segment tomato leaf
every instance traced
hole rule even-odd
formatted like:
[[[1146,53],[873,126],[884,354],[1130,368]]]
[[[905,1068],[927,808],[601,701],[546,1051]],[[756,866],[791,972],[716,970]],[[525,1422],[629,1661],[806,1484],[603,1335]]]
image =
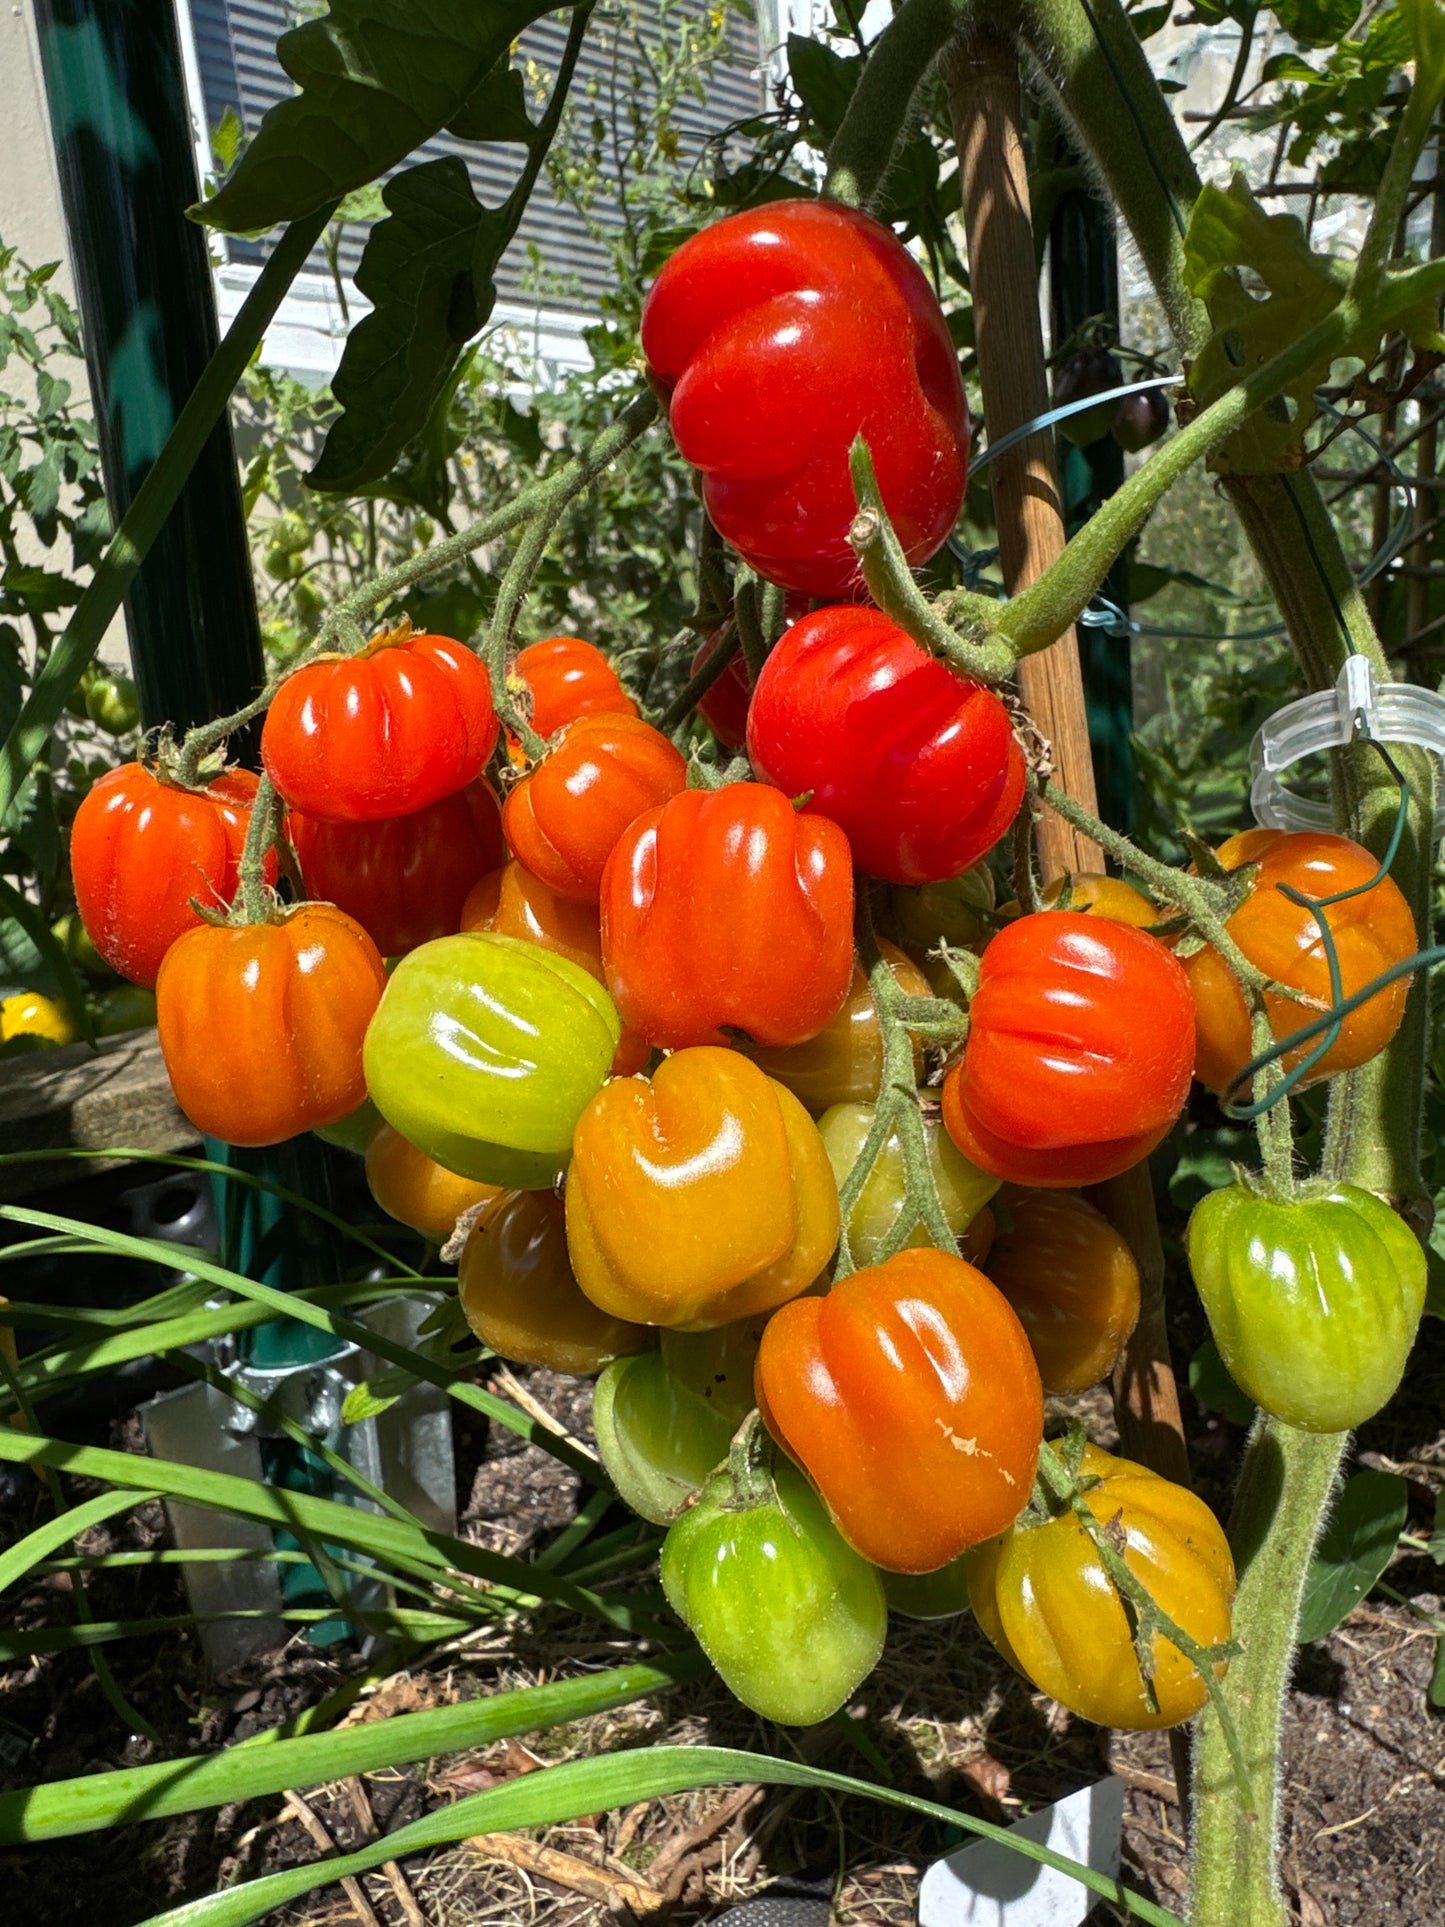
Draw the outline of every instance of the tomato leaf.
[[[1346,37],[1359,15],[1357,0],[1272,0],[1272,10],[1283,28],[1298,45],[1304,47],[1327,47]]]
[[[410,168],[388,182],[382,195],[389,215],[372,229],[356,275],[357,288],[375,305],[350,333],[332,388],[342,410],[308,479],[315,488],[350,492],[385,475],[426,423],[435,398],[447,381],[465,344],[484,324],[496,299],[494,271],[513,229],[509,217],[478,202],[462,160],[451,155]]]
[[[1437,1642],[1432,1674],[1427,1690],[1427,1698],[1430,1705],[1437,1708],[1445,1708],[1445,1637]]]
[[[823,41],[792,33],[786,43],[790,80],[823,143],[830,142],[845,117],[863,63],[858,56],[846,57],[837,53]]]
[[[1237,1425],[1244,1427],[1252,1423],[1256,1410],[1254,1401],[1238,1387],[1225,1366],[1214,1341],[1211,1337],[1204,1341],[1191,1358],[1188,1370],[1189,1387],[1202,1410],[1216,1412]]]
[[[512,42],[531,21],[556,8],[556,0],[431,0],[424,8],[411,0],[335,0],[327,12],[280,36],[276,57],[301,91],[270,109],[227,180],[213,197],[190,210],[194,218],[232,232],[259,231],[313,212],[392,169],[425,141],[446,127],[468,139],[526,140],[518,81],[507,78],[505,64]]]
[[[1307,1575],[1299,1632],[1300,1643],[1322,1639],[1334,1630],[1370,1591],[1390,1562],[1407,1518],[1408,1498],[1405,1480],[1399,1475],[1366,1468],[1351,1476],[1315,1553]]]
[[[1437,1564],[1445,1564],[1445,1490],[1437,1497],[1436,1506],[1428,1550],[1431,1558]]]

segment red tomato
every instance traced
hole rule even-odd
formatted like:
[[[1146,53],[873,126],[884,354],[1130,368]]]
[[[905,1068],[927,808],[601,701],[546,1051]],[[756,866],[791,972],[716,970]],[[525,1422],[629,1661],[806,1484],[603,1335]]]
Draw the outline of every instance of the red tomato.
[[[1034,1187],[1067,1188],[1116,1176],[1148,1154],[1170,1129],[1187,1096],[1195,1051],[1194,1013],[1188,980],[1178,960],[1159,941],[1129,926],[1088,913],[1046,911],[1022,917],[999,932],[983,953],[979,986],[970,1003],[970,1029],[964,1057],[949,1074],[942,1089],[944,1126],[967,1159],[1000,1178]]]
[[[870,445],[884,503],[910,562],[922,562],[942,545],[956,520],[967,478],[968,409],[948,326],[921,269],[890,230],[859,211],[823,201],[780,201],[726,218],[684,244],[664,267],[643,305],[642,342],[651,373],[670,395],[670,422],[681,454],[704,474],[704,500],[715,527],[765,578],[812,594],[834,598],[851,594],[861,579],[847,533],[857,510],[847,458],[860,432]]]
[[[752,687],[744,657],[739,649],[732,657],[727,667],[696,704],[697,711],[724,747],[738,752],[745,744],[748,709]],[[730,620],[707,637],[692,659],[689,674],[696,675],[726,642],[733,630]]]
[[[331,904],[304,903],[265,923],[235,926],[201,925],[180,937],[165,956],[157,985],[157,1019],[163,1056],[179,1105],[199,1130],[235,1145],[263,1146],[336,1121],[357,1108],[366,1095],[361,1055],[365,1032],[386,985],[385,965],[373,941],[359,925]]]
[[[646,810],[666,802],[686,786],[686,761],[666,736],[636,716],[589,714],[567,725],[547,757],[508,795],[502,820],[507,842],[525,867],[564,897],[595,904],[607,859],[626,827]]]
[[[823,1297],[797,1297],[773,1314],[764,1331],[754,1377],[759,1407],[767,1427],[816,1483],[842,1533],[865,1558],[889,1571],[931,1572],[1011,1524],[1029,1500],[1044,1423],[1039,1372],[1023,1328],[1004,1296],[972,1264],[939,1250],[911,1249],[838,1281]]]
[[[201,922],[190,900],[212,909],[230,908],[259,778],[247,770],[233,769],[214,779],[202,792],[183,789],[162,780],[140,763],[128,763],[108,772],[92,788],[79,806],[72,829],[71,867],[79,914],[86,932],[108,966],[137,985],[154,987],[163,957],[178,937]],[[275,855],[269,854],[266,865],[267,881],[275,882]]]
[[[319,659],[284,679],[267,713],[262,734],[262,759],[278,793],[294,808],[326,821],[370,821],[412,814],[466,786],[480,773],[496,743],[498,731],[487,670],[472,650],[448,638],[399,630],[380,636],[355,656]]]
[[[800,816],[780,791],[760,784],[735,783],[716,791],[686,791],[640,817],[625,831],[609,859],[601,887],[602,950],[608,988],[625,1023],[661,1049],[727,1042],[722,1026],[736,1027],[766,1046],[795,1045],[817,1035],[842,1005],[853,975],[853,877],[846,837],[826,818]]]
[[[462,906],[473,884],[505,859],[499,804],[489,784],[480,777],[459,791],[409,815],[363,823],[327,822],[292,811],[287,825],[309,897],[334,903],[365,928],[384,956],[397,956],[434,938],[460,930]]]
[[[559,728],[583,715],[599,712],[635,716],[638,712],[603,652],[581,638],[561,636],[542,640],[523,649],[516,658],[516,674],[529,688],[533,701],[531,724],[538,735],[549,739]]]
[[[804,809],[828,817],[845,829],[859,867],[889,882],[919,885],[954,877],[977,861],[1010,826],[1022,798],[1026,766],[1007,711],[994,691],[956,676],[881,612],[844,606],[822,609],[800,619],[779,641],[762,669],[748,714],[747,740],[755,769],[791,797],[813,792]]]

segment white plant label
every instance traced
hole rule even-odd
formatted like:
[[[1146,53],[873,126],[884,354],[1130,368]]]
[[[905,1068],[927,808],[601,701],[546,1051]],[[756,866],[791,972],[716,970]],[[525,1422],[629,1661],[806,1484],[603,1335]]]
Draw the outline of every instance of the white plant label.
[[[991,1839],[975,1839],[927,1869],[919,1895],[919,1927],[1079,1927],[1099,1897],[1069,1875],[1028,1858]],[[1113,1878],[1119,1871],[1124,1789],[1122,1781],[1112,1775],[1018,1821],[1009,1831]]]

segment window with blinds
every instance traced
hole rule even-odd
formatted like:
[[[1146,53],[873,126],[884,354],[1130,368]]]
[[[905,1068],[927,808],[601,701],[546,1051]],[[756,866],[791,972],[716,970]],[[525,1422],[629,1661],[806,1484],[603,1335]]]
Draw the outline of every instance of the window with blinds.
[[[302,13],[293,0],[189,0],[207,122],[214,129],[230,107],[250,136],[268,109],[295,90],[274,54],[277,37]],[[574,209],[558,201],[544,172],[533,191],[518,234],[501,263],[496,282],[502,300],[587,314],[613,280],[608,251]],[[731,56],[713,71],[705,101],[685,97],[673,118],[680,143],[676,164],[683,172],[694,162],[705,139],[764,106],[764,89],[757,30],[739,12],[729,12]],[[411,157],[413,162],[452,153],[463,157],[480,200],[492,206],[502,202],[520,172],[525,152],[520,146],[466,143],[442,133]],[[575,99],[590,78],[600,84],[599,112],[609,112],[608,93],[615,83],[618,15],[604,4],[597,9],[572,85]],[[515,64],[533,61],[549,75],[555,74],[567,36],[568,14],[545,15],[521,36]],[[353,274],[365,240],[365,230],[351,226],[344,237],[341,260],[345,273]],[[620,204],[604,198],[592,209],[593,222],[604,229],[621,227]],[[226,246],[233,262],[260,261],[264,244],[231,239]],[[709,0],[681,0],[679,13],[703,17],[709,9]],[[644,39],[656,37],[656,28],[643,26]],[[625,85],[634,86],[630,62]]]

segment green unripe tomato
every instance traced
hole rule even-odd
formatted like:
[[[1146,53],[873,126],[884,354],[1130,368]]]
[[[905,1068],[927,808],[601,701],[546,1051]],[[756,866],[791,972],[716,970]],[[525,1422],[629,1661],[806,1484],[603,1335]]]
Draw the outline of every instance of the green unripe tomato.
[[[273,544],[263,552],[262,563],[265,570],[273,579],[284,582],[297,579],[305,570],[304,555]]]
[[[660,1334],[661,1355],[677,1385],[727,1420],[730,1432],[735,1431],[755,1405],[754,1372],[762,1335],[770,1313],[697,1332],[679,1331],[663,1328]]]
[[[578,1118],[607,1077],[620,1035],[620,1019],[604,988],[577,964],[540,946],[487,931],[439,938],[412,951],[396,965],[365,1038],[364,1067],[368,1091],[384,1119],[410,1142],[457,1175],[514,1189],[547,1189],[566,1167]]]
[[[297,554],[304,552],[312,542],[313,532],[303,517],[294,511],[287,511],[278,518],[270,532],[270,542],[273,547],[286,553]]]
[[[86,713],[91,720],[112,735],[124,735],[136,728],[139,721],[139,705],[136,685],[130,677],[118,674],[100,676],[88,685],[85,695]]]
[[[986,864],[980,864],[957,877],[921,887],[895,886],[888,893],[888,924],[897,941],[924,972],[935,995],[956,999],[962,994],[956,979],[940,959],[929,954],[943,941],[955,949],[980,952],[996,927],[988,915],[996,906],[994,879]]]
[[[98,1037],[122,1034],[155,1025],[157,1005],[154,990],[131,984],[121,984],[100,994],[95,1000],[93,1014],[95,1032]]]
[[[897,1134],[890,1136],[848,1220],[848,1234],[854,1259],[861,1266],[870,1264],[900,1214],[906,1186],[903,1150]],[[923,1121],[929,1157],[944,1214],[955,1235],[960,1235],[999,1188],[999,1179],[974,1167],[955,1147],[937,1118]],[[838,1184],[841,1189],[865,1141],[874,1116],[874,1105],[844,1103],[824,1112],[818,1127]],[[920,1223],[905,1242],[909,1247],[925,1247],[933,1241]]]
[[[1242,1182],[1211,1193],[1195,1209],[1188,1228],[1189,1261],[1221,1356],[1234,1381],[1269,1414],[1305,1431],[1324,1433],[1355,1429],[1381,1409],[1399,1386],[1424,1305],[1427,1272],[1424,1250],[1402,1220],[1375,1195],[1351,1184],[1337,1184],[1289,1202],[1273,1202]]]
[[[314,1135],[329,1144],[364,1157],[376,1132],[384,1120],[375,1105],[368,1096],[356,1109],[334,1123],[315,1128]]]
[[[669,1524],[726,1458],[736,1423],[687,1391],[670,1373],[661,1352],[653,1350],[617,1359],[604,1367],[594,1390],[593,1419],[599,1454],[622,1499],[642,1517],[658,1524]]]
[[[310,627],[319,619],[325,607],[326,599],[324,593],[310,577],[303,577],[294,583],[289,593],[292,609],[298,621],[305,627]]]
[[[839,1535],[818,1495],[792,1463],[779,1456],[771,1472],[753,1474],[745,1491],[727,1467],[709,1479],[697,1504],[671,1526],[661,1552],[661,1576],[669,1602],[693,1632],[725,1684],[749,1709],[787,1726],[815,1724],[839,1710],[873,1669],[883,1651],[887,1612],[880,1575]]]
[[[64,950],[69,959],[91,973],[107,977],[115,975],[96,949],[78,914],[73,912],[62,916],[51,925],[51,933]]]
[[[906,1574],[883,1571],[881,1575],[887,1604],[890,1610],[908,1618],[923,1620],[935,1620],[956,1616],[970,1610],[966,1553],[933,1572],[921,1574]]]

